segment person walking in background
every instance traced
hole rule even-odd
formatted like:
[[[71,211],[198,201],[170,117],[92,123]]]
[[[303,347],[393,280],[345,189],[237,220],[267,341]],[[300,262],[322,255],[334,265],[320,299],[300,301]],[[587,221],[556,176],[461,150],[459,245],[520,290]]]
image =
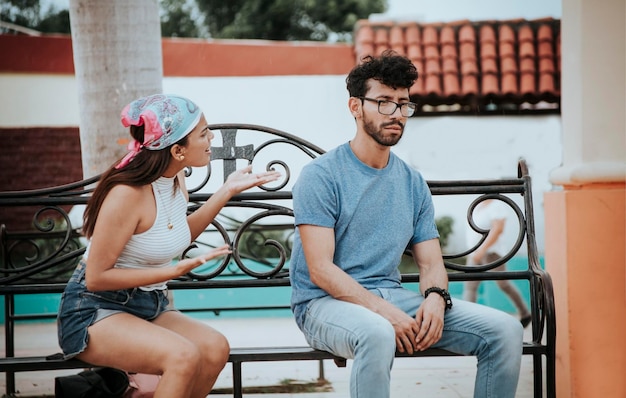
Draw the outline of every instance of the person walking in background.
[[[127,156],[103,174],[87,205],[84,217],[83,232],[89,241],[84,255],[70,279],[62,296],[57,322],[59,342],[66,359],[74,357],[94,365],[115,368],[131,372],[161,375],[154,398],[205,398],[227,361],[230,349],[227,339],[216,330],[171,308],[167,296],[167,281],[183,275],[212,259],[231,252],[227,245],[216,248],[201,256],[172,263],[206,228],[232,196],[249,188],[275,180],[280,175],[275,172],[251,173],[251,166],[237,171],[198,209],[187,216],[188,193],[185,186],[184,167],[204,167],[210,161],[212,133],[202,112],[191,100],[177,96],[158,94],[134,100],[122,110],[121,119],[124,126],[129,127],[132,138]]]
[[[467,265],[481,265],[490,263],[496,261],[501,258],[506,251],[504,245],[503,234],[506,224],[506,215],[507,209],[505,204],[501,201],[493,199],[487,199],[476,206],[473,213],[473,219],[475,224],[482,229],[490,230],[484,242],[468,258]],[[508,296],[515,306],[520,317],[520,322],[524,328],[528,326],[531,321],[531,314],[518,289],[508,280],[496,280],[497,286]],[[463,298],[467,301],[476,302],[478,289],[481,281],[467,281],[465,284],[464,294]],[[468,247],[473,247],[476,243],[478,234],[473,231],[469,231],[467,235],[467,241]],[[502,271],[506,269],[506,264],[503,264],[493,269],[495,271]]]
[[[521,362],[523,329],[517,320],[504,312],[478,304],[451,299],[436,226],[432,198],[424,177],[391,152],[391,148],[401,139],[407,119],[416,111],[416,105],[410,101],[409,90],[419,75],[410,59],[387,51],[379,57],[367,57],[349,73],[346,81],[349,94],[348,107],[356,123],[356,133],[353,139],[315,159],[304,167],[293,189],[293,200],[296,230],[291,260],[292,308],[297,323],[311,346],[353,360],[350,382],[350,397],[355,398],[388,398],[390,394],[390,374],[396,351],[412,353],[434,347],[443,348],[459,354],[476,356],[478,360],[474,397],[514,398],[517,386]],[[420,292],[415,292],[402,286],[398,266],[406,248],[411,250],[420,274]]]

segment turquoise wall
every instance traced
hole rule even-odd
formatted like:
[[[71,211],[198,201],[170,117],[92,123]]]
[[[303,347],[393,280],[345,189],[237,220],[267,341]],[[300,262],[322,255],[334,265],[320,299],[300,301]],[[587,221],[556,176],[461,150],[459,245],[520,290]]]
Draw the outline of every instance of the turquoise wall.
[[[290,301],[290,287],[276,287],[271,289],[263,288],[249,288],[200,290],[184,290],[174,291],[174,302],[177,308],[181,309],[215,307],[260,306],[288,306]],[[57,313],[60,298],[60,294],[31,294],[16,297],[16,314],[44,314],[53,316]],[[495,281],[488,281],[481,284],[478,291],[478,302],[512,314],[516,312],[515,308],[506,295],[499,289]],[[288,309],[281,310],[269,310],[221,311],[219,315],[209,312],[194,312],[192,316],[200,318],[212,318],[216,317],[239,318],[267,316],[276,317],[290,317],[292,312]],[[511,260],[508,264],[509,270],[524,270],[527,266],[527,258],[518,257]],[[529,285],[527,281],[513,281],[525,299],[529,304]],[[461,298],[463,294],[463,282],[451,282],[450,291],[454,298]],[[0,315],[0,323],[4,323],[4,299],[3,296],[0,300],[2,304]],[[417,290],[417,285],[411,285],[410,289]]]

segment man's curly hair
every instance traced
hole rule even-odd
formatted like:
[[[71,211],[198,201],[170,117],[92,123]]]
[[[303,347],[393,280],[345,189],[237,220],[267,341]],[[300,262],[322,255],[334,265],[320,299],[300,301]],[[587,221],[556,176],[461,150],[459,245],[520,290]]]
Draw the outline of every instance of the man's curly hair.
[[[373,79],[378,81],[382,84],[390,87],[394,89],[401,88],[410,88],[418,78],[418,73],[416,68],[412,62],[407,58],[399,55],[391,50],[387,50],[378,57],[367,56],[363,58],[361,63],[352,69],[346,79],[347,89],[351,97],[364,97],[368,89],[367,83],[368,79]]]

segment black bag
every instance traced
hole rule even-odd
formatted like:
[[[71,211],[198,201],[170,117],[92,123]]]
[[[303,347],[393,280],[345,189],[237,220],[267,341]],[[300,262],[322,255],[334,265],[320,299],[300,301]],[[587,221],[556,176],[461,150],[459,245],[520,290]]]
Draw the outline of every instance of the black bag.
[[[129,380],[126,373],[118,369],[106,368],[97,368],[83,371],[76,375],[59,377],[55,377],[55,398],[122,398],[129,386]]]

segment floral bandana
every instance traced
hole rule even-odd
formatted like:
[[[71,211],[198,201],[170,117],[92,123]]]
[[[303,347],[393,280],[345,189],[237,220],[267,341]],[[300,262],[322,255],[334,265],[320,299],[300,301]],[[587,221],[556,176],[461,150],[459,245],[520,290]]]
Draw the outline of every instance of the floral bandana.
[[[134,139],[128,145],[129,153],[121,160],[116,169],[124,168],[142,149],[159,150],[169,147],[190,133],[199,122],[201,114],[199,107],[188,99],[173,95],[157,94],[138,99],[125,106],[121,113],[121,122],[126,127],[144,125],[144,137],[143,144]]]

